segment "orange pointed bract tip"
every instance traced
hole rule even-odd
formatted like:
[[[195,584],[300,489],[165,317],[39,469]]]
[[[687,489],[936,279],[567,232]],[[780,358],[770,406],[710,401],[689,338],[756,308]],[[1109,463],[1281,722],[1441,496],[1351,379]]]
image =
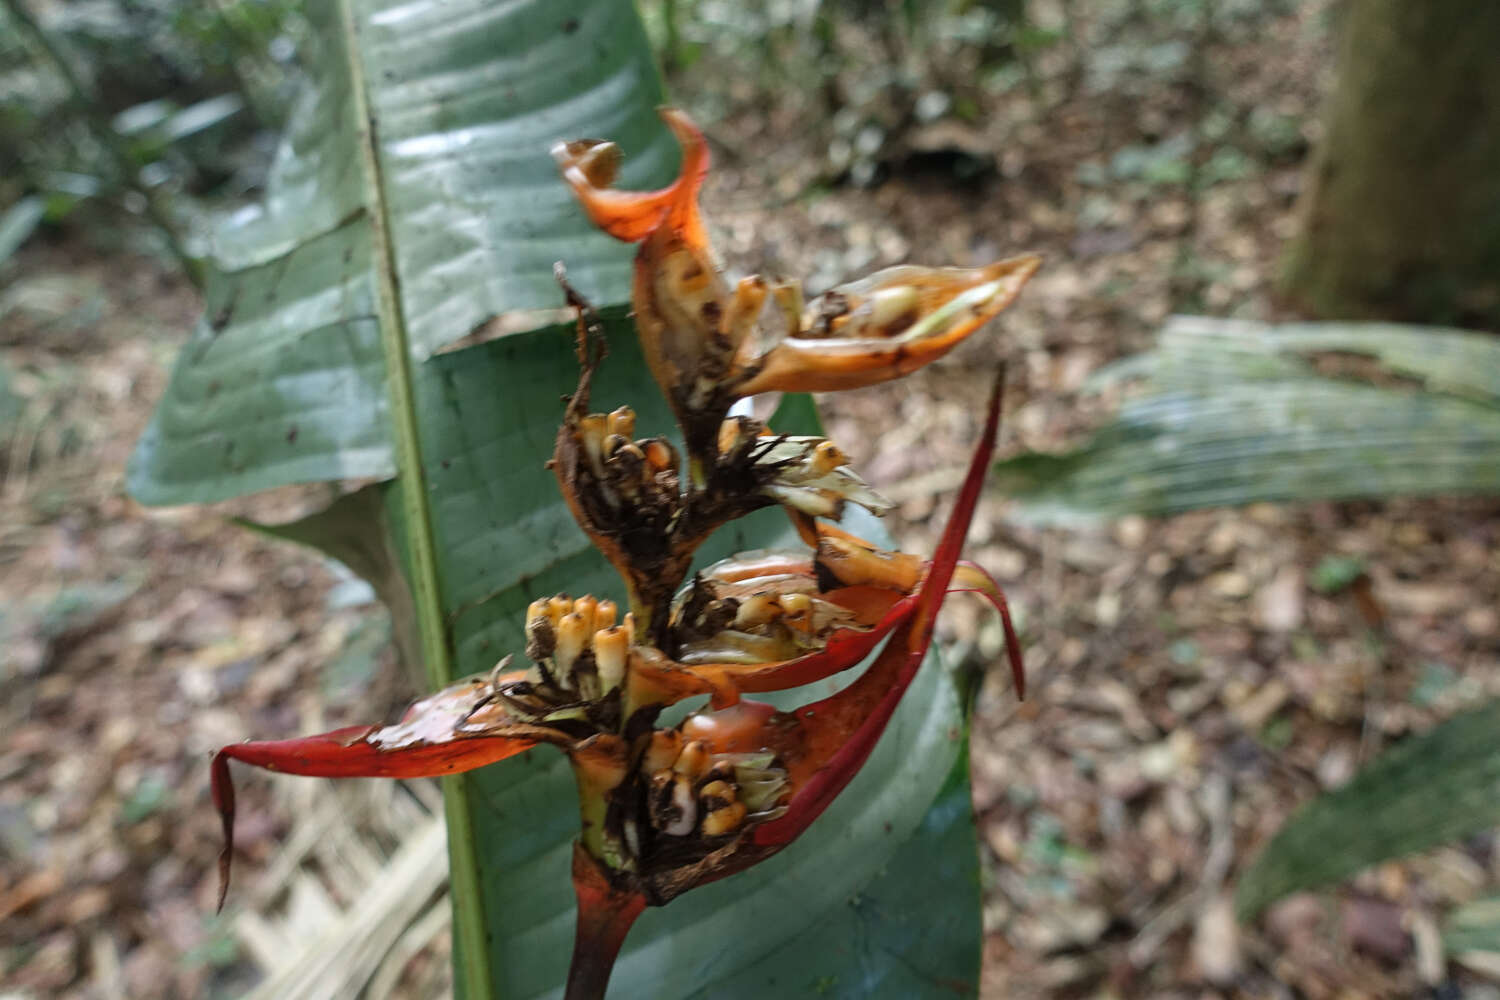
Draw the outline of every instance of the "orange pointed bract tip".
[[[666,225],[692,245],[707,245],[697,207],[697,196],[709,166],[709,153],[703,134],[685,113],[673,108],[662,108],[658,112],[682,146],[682,164],[678,178],[665,188],[640,193],[613,189],[622,153],[613,142],[587,139],[556,143],[551,154],[594,225],[623,242],[641,242]]]
[[[760,368],[737,391],[746,396],[772,391],[815,392],[857,388],[902,377],[938,359],[1009,306],[1040,265],[1040,256],[1023,255],[978,268],[930,268],[907,266],[889,268],[857,282],[834,288],[809,306],[806,327],[783,339],[761,359]]]

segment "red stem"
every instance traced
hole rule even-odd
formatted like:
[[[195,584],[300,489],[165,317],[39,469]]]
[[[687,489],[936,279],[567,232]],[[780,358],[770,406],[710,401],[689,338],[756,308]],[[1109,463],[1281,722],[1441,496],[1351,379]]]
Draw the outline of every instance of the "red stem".
[[[574,950],[564,1000],[603,1000],[618,952],[634,922],[646,906],[645,897],[638,893],[622,891],[613,886],[600,865],[575,843],[573,863],[573,881],[578,900],[578,911]]]

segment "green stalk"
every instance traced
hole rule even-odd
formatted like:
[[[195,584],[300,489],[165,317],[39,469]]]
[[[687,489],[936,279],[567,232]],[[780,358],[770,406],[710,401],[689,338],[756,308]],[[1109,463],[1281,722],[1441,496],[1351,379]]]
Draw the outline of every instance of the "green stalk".
[[[360,160],[369,202],[381,338],[386,365],[398,474],[396,482],[408,530],[409,573],[427,680],[434,690],[454,680],[446,623],[441,608],[432,523],[416,413],[412,359],[390,235],[390,220],[379,154],[378,123],[371,113],[365,68],[354,41],[360,36],[352,0],[340,0],[340,14],[360,143]],[[463,777],[450,777],[443,780],[455,941],[455,994],[468,1000],[484,1000],[493,994],[482,908],[478,891],[478,864],[468,797],[464,793]]]

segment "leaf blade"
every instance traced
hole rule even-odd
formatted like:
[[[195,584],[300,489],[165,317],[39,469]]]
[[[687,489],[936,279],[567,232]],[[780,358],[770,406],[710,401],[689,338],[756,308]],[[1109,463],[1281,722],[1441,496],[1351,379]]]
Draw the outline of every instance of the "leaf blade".
[[[1451,719],[1383,754],[1345,786],[1305,804],[1276,835],[1240,880],[1235,901],[1237,912],[1246,920],[1289,892],[1328,885],[1376,862],[1452,840],[1500,821],[1500,700]]]
[[[1022,518],[1062,524],[1130,513],[1162,515],[1209,506],[1370,496],[1500,493],[1500,383],[1500,345],[1488,336],[1449,331],[1353,324],[1304,324],[1285,328],[1186,317],[1169,324],[1156,351],[1128,361],[1125,372],[1146,375],[1145,391],[1124,401],[1115,417],[1084,445],[1061,455],[1025,454],[998,464],[998,485],[1020,501]],[[1374,360],[1394,375],[1421,380],[1417,386],[1379,384],[1318,374],[1311,362],[1329,352]]]

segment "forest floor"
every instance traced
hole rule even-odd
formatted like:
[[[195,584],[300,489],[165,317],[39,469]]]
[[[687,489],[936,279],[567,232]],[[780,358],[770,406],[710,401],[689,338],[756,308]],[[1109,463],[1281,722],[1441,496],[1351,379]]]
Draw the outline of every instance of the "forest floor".
[[[987,673],[973,728],[974,787],[986,876],[984,995],[998,998],[1151,997],[1500,998],[1500,974],[1446,961],[1435,938],[1445,912],[1500,888],[1500,847],[1492,834],[1365,871],[1340,888],[1286,898],[1251,926],[1237,926],[1228,907],[1236,877],[1299,804],[1344,782],[1384,746],[1500,692],[1500,499],[1365,501],[1207,511],[1163,519],[1124,518],[1095,530],[1038,529],[1015,521],[1002,495],[984,499],[967,551],[1004,583],[1022,626],[1032,691],[1018,706],[1002,668]],[[324,782],[245,782],[238,838],[253,904],[294,917],[212,917],[220,829],[207,797],[206,753],[255,732],[312,731],[389,714],[409,693],[384,644],[388,629],[357,582],[322,558],[226,524],[226,513],[275,520],[289,499],[259,496],[230,507],[145,510],[124,495],[122,470],[200,305],[184,282],[150,259],[101,257],[79,239],[26,249],[0,291],[0,593],[0,994],[13,998],[235,996],[250,988],[297,932],[340,913],[432,803],[430,791],[359,782],[331,797]],[[1171,312],[1272,319],[1296,315],[1272,290],[1330,57],[1322,6],[1224,4],[1208,29],[1103,19],[1075,24],[1075,45],[971,124],[892,154],[867,187],[825,186],[827,139],[795,116],[740,106],[710,129],[720,166],[704,199],[731,269],[803,276],[814,289],[894,262],[973,264],[1027,249],[1045,253],[1046,267],[994,329],[910,380],[823,402],[829,431],[869,479],[899,502],[893,529],[909,551],[927,551],[976,431],[988,373],[1003,358],[1010,369],[1002,451],[1055,450],[1081,439],[1101,409],[1080,390],[1099,365],[1145,348]],[[445,979],[441,905],[427,909],[426,934],[376,972],[377,995],[430,995]],[[998,632],[983,610],[954,600],[944,628],[983,662],[998,662]],[[1320,574],[1335,560],[1357,560],[1384,621],[1373,629],[1354,591],[1319,586]],[[1111,44],[1156,62],[1105,58]],[[965,180],[954,171],[975,158],[988,165]]]

